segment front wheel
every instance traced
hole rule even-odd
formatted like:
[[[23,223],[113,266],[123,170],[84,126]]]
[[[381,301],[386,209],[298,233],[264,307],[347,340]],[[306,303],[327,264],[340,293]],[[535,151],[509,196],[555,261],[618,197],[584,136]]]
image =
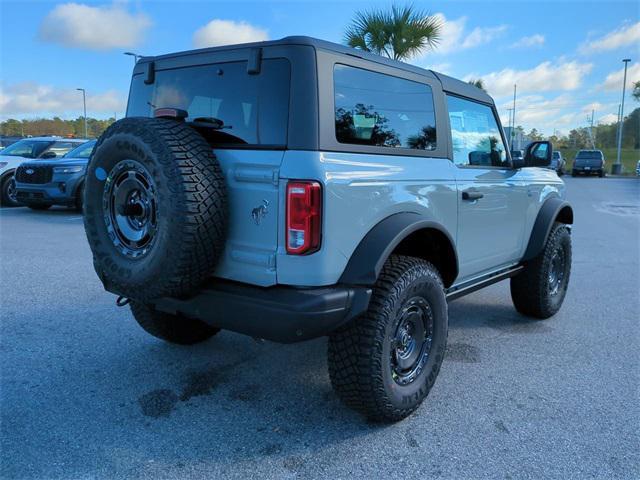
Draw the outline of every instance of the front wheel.
[[[220,330],[210,326],[198,320],[178,315],[173,315],[155,310],[151,307],[142,303],[132,301],[130,305],[134,318],[145,331],[155,337],[171,343],[186,345],[190,345],[202,342],[217,334]]]
[[[448,328],[448,313],[443,284],[440,275],[433,265],[421,259],[394,255],[387,261],[373,290],[373,294],[367,312],[330,336],[328,347],[328,361],[331,383],[339,397],[346,405],[362,413],[371,420],[389,422],[401,420],[416,410],[428,394],[436,379],[445,354]]]
[[[2,181],[0,188],[0,203],[2,206],[15,207],[20,205],[19,201],[18,203],[15,181],[15,178],[13,174],[8,174]]]
[[[559,310],[566,294],[571,270],[571,258],[572,254],[570,233],[566,225],[557,222],[552,229],[541,253],[525,265],[524,270],[516,276],[511,278],[510,288],[512,300],[517,311],[525,315],[542,319],[549,318]]]

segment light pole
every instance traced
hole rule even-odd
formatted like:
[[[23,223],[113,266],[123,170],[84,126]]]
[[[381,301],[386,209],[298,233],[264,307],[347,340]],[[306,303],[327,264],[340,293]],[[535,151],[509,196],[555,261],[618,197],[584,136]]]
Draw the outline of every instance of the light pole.
[[[516,93],[517,87],[515,83],[514,86],[513,107],[512,120],[513,118],[513,127],[511,132],[512,136],[511,143],[511,147],[513,150],[513,143],[514,139],[513,138],[516,122]]]
[[[85,89],[82,88],[78,88],[75,90],[82,91],[83,97],[83,101],[84,121],[84,139],[88,138],[87,120],[86,109],[86,93]]]
[[[632,60],[627,58],[622,60],[624,63],[624,74],[623,78],[622,99],[620,110],[619,125],[618,131],[617,154],[616,163],[612,167],[612,174],[620,174],[622,169],[621,166],[621,154],[623,121],[624,117],[624,106],[626,83],[627,73],[627,69],[628,63]]]
[[[133,52],[123,52],[124,54],[129,56],[133,56],[134,58],[135,63],[137,63],[140,56],[140,55],[137,54]]]

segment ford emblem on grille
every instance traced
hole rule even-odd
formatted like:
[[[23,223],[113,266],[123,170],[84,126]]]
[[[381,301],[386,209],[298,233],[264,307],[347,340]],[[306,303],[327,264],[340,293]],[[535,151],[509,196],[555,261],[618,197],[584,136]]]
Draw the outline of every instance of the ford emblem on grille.
[[[31,175],[35,172],[34,171],[33,169],[26,169],[25,172],[26,174]]]

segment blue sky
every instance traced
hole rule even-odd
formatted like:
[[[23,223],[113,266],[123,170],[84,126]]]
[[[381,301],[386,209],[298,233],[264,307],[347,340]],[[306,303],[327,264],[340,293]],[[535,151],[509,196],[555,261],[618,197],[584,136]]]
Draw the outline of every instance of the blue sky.
[[[81,94],[74,89],[80,86],[87,89],[88,115],[101,118],[124,113],[133,59],[122,54],[126,50],[149,55],[185,50],[198,46],[268,38],[275,39],[290,35],[307,35],[341,43],[345,28],[358,10],[389,6],[391,2],[342,1],[250,2],[161,1],[69,2],[41,1],[2,1],[0,5],[0,118],[32,118],[55,115],[74,119],[82,109]],[[528,130],[534,127],[548,134],[586,125],[588,116],[595,109],[595,121],[607,123],[615,121],[621,95],[623,58],[630,58],[628,83],[640,79],[640,14],[638,1],[560,2],[545,1],[529,2],[513,0],[509,2],[415,1],[414,6],[439,16],[443,24],[443,38],[439,48],[412,59],[411,63],[462,78],[483,78],[506,125],[514,81],[518,86],[517,122]],[[638,105],[627,95],[625,111],[629,112]]]

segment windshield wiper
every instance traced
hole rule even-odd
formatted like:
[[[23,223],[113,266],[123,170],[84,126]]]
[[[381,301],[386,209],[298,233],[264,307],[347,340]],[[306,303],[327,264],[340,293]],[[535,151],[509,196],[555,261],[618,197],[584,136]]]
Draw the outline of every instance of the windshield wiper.
[[[231,129],[234,127],[231,125],[225,125],[222,120],[214,117],[195,117],[192,121],[188,122],[196,125],[216,129]]]

